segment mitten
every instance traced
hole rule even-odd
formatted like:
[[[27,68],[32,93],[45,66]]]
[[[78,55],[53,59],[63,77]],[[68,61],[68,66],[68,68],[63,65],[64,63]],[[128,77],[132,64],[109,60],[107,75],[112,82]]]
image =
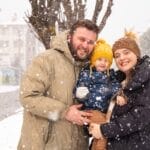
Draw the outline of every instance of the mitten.
[[[87,94],[88,96],[89,91],[87,87],[78,87],[76,91],[76,97],[80,99],[82,99],[86,98]]]

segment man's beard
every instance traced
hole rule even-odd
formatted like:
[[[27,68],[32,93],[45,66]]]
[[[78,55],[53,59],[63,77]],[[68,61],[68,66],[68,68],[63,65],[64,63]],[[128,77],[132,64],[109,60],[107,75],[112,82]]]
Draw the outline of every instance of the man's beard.
[[[77,54],[77,50],[75,49],[74,48],[72,43],[70,42],[72,41],[68,42],[68,44],[70,51],[72,55],[76,61],[85,62],[89,61],[89,59],[91,55],[92,54],[90,54],[86,56],[84,57],[86,58],[79,58],[79,56]]]

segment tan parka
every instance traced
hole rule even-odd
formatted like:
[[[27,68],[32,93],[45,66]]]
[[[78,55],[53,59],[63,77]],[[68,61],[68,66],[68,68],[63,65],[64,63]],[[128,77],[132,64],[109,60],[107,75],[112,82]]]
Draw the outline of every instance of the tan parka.
[[[69,122],[63,118],[63,114],[68,107],[74,103],[72,93],[81,65],[80,63],[74,61],[67,44],[67,32],[64,32],[54,38],[52,44],[52,48],[44,52],[36,57],[25,73],[22,78],[20,86],[20,99],[21,103],[24,108],[23,123],[21,133],[21,135],[18,146],[18,150],[87,150],[88,144],[88,139],[84,134],[82,126],[78,126],[74,124]]]

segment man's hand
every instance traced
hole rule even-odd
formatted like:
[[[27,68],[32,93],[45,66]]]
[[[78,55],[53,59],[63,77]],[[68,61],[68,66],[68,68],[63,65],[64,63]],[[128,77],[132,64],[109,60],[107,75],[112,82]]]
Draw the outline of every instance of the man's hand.
[[[70,106],[66,113],[65,112],[65,116],[64,116],[66,120],[67,120],[75,124],[80,125],[86,124],[90,123],[90,120],[86,118],[91,116],[93,115],[89,112],[87,112],[79,110],[82,106],[82,104],[78,104],[80,105],[74,105]]]

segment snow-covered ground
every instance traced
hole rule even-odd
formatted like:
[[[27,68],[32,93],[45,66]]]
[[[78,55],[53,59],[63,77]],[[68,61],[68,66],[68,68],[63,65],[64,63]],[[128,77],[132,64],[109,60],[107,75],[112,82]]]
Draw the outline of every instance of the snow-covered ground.
[[[0,150],[17,150],[17,146],[21,131],[22,121],[22,109],[19,103],[19,90],[19,86],[8,86],[0,85]]]
[[[6,118],[15,113],[15,111],[21,107],[19,99],[19,86],[9,86],[11,85],[7,86],[9,85],[5,86],[4,85],[2,86],[1,84],[0,89],[0,121]]]
[[[17,146],[20,135],[22,122],[22,111],[20,108],[16,113],[6,118],[1,121],[0,122],[0,150],[17,150]]]
[[[4,86],[6,85],[0,85],[0,93],[3,93],[13,91],[15,91],[20,88],[19,87],[18,85],[14,86],[13,85],[11,86],[12,85],[6,86],[8,85]]]

